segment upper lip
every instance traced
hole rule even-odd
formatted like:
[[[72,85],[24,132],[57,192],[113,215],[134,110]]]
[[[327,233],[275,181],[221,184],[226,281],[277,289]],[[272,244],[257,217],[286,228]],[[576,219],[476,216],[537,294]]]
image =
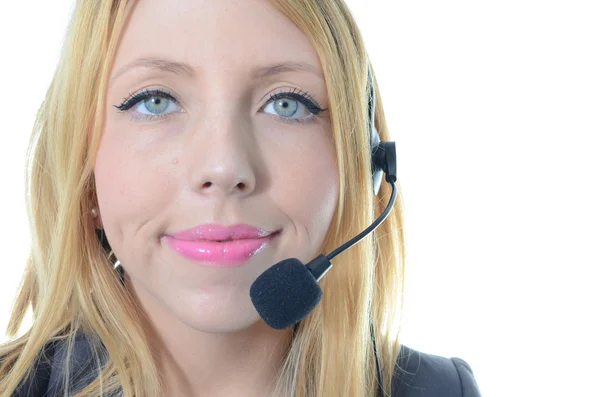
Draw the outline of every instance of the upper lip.
[[[215,224],[206,224],[193,227],[192,228],[177,232],[168,234],[170,236],[180,240],[192,241],[201,240],[215,241],[247,239],[254,239],[266,237],[278,231],[276,230],[260,228],[245,224],[238,224],[226,226]]]

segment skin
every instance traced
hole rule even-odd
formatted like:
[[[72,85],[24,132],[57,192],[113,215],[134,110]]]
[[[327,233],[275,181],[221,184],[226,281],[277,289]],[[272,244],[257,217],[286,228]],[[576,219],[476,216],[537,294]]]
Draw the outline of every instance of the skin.
[[[249,299],[249,288],[259,274],[282,259],[296,257],[306,263],[319,254],[334,215],[339,194],[337,167],[328,110],[307,123],[290,123],[288,119],[306,119],[312,114],[297,100],[287,99],[288,106],[299,106],[293,116],[268,98],[272,94],[291,90],[308,92],[323,110],[330,107],[320,61],[308,38],[290,21],[266,1],[146,0],[132,4],[110,76],[105,113],[105,122],[95,166],[99,221],[126,272],[126,282],[147,315],[149,328],[156,339],[153,344],[168,396],[265,396],[290,341],[291,330],[273,331],[259,316]],[[209,222],[227,226],[242,223],[281,232],[271,245],[240,267],[216,268],[182,257],[165,242],[164,235]],[[188,63],[194,72],[194,77],[146,67],[123,68],[142,56]],[[126,98],[147,89],[160,89],[171,93],[179,102],[160,97],[160,105],[144,99],[124,113],[115,108]],[[317,72],[292,71],[255,78],[252,69],[284,62],[305,62]]]

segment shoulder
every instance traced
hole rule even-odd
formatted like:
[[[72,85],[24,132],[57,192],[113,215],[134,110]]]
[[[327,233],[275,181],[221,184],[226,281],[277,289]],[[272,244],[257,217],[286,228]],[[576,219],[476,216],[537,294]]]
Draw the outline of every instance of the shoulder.
[[[55,343],[50,342],[45,344],[43,349],[38,353],[33,370],[27,378],[23,379],[11,397],[21,397],[44,396],[49,384],[52,364],[52,358],[55,352]],[[0,357],[0,365],[2,365],[6,357]]]
[[[98,363],[93,360],[93,354],[90,342],[86,335],[80,333],[74,336],[72,350],[68,350],[68,345],[66,340],[48,342],[38,356],[30,376],[23,380],[12,397],[54,396],[63,394],[64,386],[63,382],[66,369],[67,355],[69,355],[70,389],[76,392],[80,391],[95,378],[97,372],[95,368]],[[0,356],[0,364],[2,359]]]
[[[423,353],[405,346],[402,346],[397,362],[392,385],[392,397],[482,397],[471,368],[468,363],[459,358],[447,358],[435,355]]]

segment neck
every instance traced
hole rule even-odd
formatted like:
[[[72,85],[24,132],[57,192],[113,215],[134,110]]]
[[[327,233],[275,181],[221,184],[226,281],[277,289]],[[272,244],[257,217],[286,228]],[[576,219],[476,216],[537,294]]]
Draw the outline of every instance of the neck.
[[[185,336],[168,334],[163,333],[158,356],[159,369],[164,378],[167,395],[192,397],[197,396],[265,396],[272,392],[276,378],[289,344],[289,339],[287,334],[274,335],[262,329],[262,325],[258,322],[252,329],[228,334],[209,334],[196,331]]]
[[[261,320],[244,329],[232,332],[204,332],[190,327],[178,319],[159,302],[148,296],[140,297],[140,291],[136,293],[148,315],[151,340],[159,371],[163,379],[164,395],[171,397],[196,397],[205,396],[218,397],[239,396],[254,397],[271,395],[274,390],[275,382],[292,339],[292,329],[282,330],[274,330]]]

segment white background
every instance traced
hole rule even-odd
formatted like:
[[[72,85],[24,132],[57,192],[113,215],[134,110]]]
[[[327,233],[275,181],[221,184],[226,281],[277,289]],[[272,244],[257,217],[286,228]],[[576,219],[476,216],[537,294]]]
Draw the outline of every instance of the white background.
[[[354,0],[348,1],[360,24],[379,79],[387,117],[397,143],[399,182],[405,201],[408,260],[408,289],[404,328],[406,344],[419,350],[448,357],[459,356],[471,364],[484,396],[600,396],[597,380],[600,370],[598,267],[600,263],[600,182],[600,143],[600,6],[595,1],[425,1]],[[71,6],[70,0],[2,2],[0,35],[3,39],[0,67],[0,130],[1,221],[0,248],[3,255],[0,276],[0,339],[6,340],[3,332],[28,251],[29,238],[24,209],[24,155],[35,113],[50,81]]]

